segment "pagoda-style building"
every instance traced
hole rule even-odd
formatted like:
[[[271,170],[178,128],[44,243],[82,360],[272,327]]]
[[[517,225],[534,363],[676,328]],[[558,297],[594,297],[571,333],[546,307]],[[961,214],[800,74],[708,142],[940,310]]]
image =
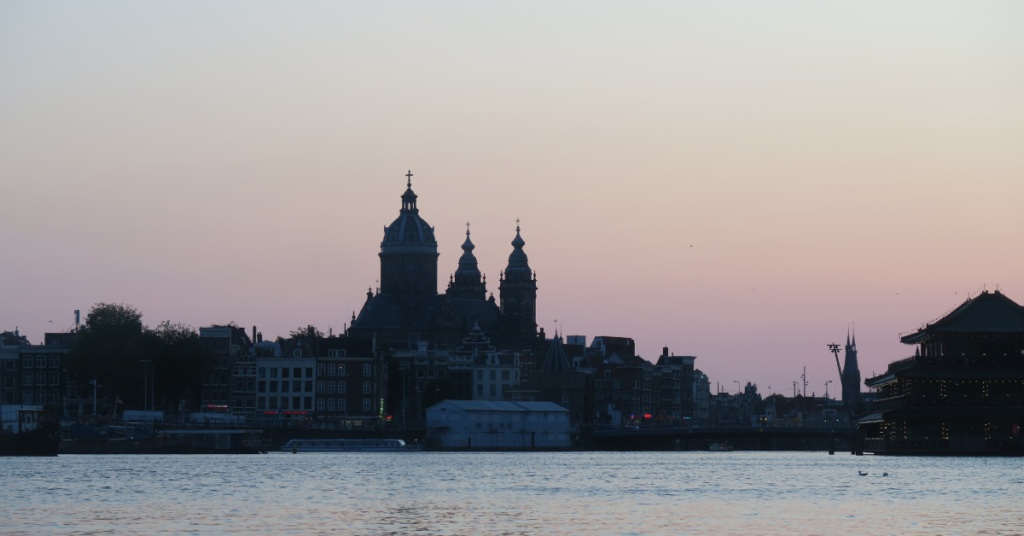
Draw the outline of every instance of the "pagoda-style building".
[[[864,381],[876,394],[870,413],[859,419],[858,426],[865,451],[881,454],[1007,454],[1024,455],[1024,435],[1020,432],[1024,419],[1024,309],[999,291],[983,293],[965,302],[943,318],[901,338],[901,342],[917,346],[913,356],[891,363],[885,373]]]

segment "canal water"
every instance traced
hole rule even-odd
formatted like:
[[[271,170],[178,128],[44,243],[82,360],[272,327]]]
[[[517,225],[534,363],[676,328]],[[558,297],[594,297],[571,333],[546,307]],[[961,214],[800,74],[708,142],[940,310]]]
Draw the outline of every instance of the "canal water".
[[[0,458],[0,535],[210,534],[365,534],[474,535],[478,534],[709,535],[737,534],[1004,535],[1024,533],[1024,460],[1017,458],[938,458],[829,455],[825,453],[690,452],[451,453],[409,452],[239,455],[119,456],[66,455],[55,458]]]

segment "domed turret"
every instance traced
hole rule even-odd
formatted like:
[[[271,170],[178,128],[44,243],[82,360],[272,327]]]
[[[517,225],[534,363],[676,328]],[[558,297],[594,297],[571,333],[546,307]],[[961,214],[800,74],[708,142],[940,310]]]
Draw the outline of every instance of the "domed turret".
[[[407,175],[407,189],[402,196],[402,207],[399,215],[389,226],[385,227],[385,235],[381,245],[382,250],[401,248],[426,248],[436,252],[437,246],[433,227],[420,217],[416,202],[417,196],[411,188],[411,170]]]
[[[381,293],[417,294],[437,295],[437,262],[438,252],[433,227],[420,217],[416,203],[417,197],[411,188],[411,170],[407,175],[407,189],[402,196],[402,207],[399,215],[392,223],[384,229],[384,238],[381,244]]]
[[[475,247],[470,238],[469,224],[467,221],[466,239],[462,246],[463,254],[460,258],[458,267],[448,287],[447,294],[456,297],[465,298],[484,299],[486,294],[485,284],[482,279],[482,275],[478,267],[477,259],[473,253]]]
[[[513,250],[509,257],[508,264],[500,279],[499,286],[502,320],[502,331],[509,335],[520,337],[532,337],[536,335],[536,303],[537,287],[535,275],[529,266],[527,256],[523,248],[525,241],[521,238],[519,223],[517,219],[516,236],[511,243]]]
[[[525,243],[520,234],[520,228],[517,220],[516,235],[511,244],[514,248],[512,253],[510,254],[508,264],[505,270],[505,274],[506,278],[524,274],[527,278],[533,273],[528,264],[528,259],[523,247]]]

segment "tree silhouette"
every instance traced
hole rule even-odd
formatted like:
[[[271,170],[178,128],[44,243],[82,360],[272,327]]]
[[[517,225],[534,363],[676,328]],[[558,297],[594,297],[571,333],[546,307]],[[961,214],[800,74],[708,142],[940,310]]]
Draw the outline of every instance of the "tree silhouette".
[[[124,402],[124,408],[141,409],[148,406],[146,398],[153,400],[153,409],[163,409],[159,403],[165,400],[171,403],[184,399],[198,403],[201,378],[212,366],[213,354],[201,345],[198,335],[191,327],[166,321],[151,331],[142,322],[142,314],[132,306],[123,304],[98,303],[92,308],[83,327],[79,329],[67,360],[67,369],[70,377],[83,390],[93,379],[99,384],[102,398],[112,401],[116,398]]]

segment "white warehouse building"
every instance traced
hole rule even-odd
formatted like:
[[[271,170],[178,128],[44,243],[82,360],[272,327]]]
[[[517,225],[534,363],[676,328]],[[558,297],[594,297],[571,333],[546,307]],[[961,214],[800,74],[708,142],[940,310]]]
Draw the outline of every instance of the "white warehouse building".
[[[552,402],[524,402],[461,400],[445,400],[427,408],[426,447],[445,450],[462,449],[484,450],[535,449],[565,449],[571,447],[569,410]]]

